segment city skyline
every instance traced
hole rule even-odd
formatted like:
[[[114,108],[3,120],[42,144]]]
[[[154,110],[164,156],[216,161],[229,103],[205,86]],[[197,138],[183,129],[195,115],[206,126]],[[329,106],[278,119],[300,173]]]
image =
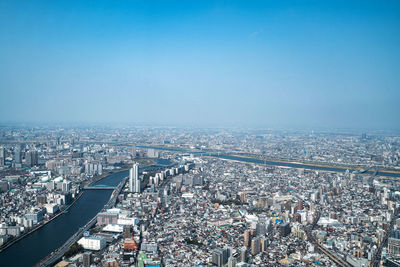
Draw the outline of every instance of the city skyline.
[[[0,262],[2,266],[157,267],[193,266],[235,267],[310,266],[379,267],[400,265],[400,1],[350,0],[278,0],[188,1],[177,0],[17,1],[0,0]]]
[[[399,130],[400,98],[399,79],[400,5],[397,1],[373,2],[341,1],[235,2],[204,1],[197,3],[175,1],[159,2],[85,2],[51,3],[42,1],[17,3],[9,1],[1,3],[0,30],[0,82],[1,88],[0,109],[0,122],[24,123],[139,123],[169,125],[185,125],[201,127],[237,127],[345,128],[364,129]]]
[[[400,169],[400,138],[399,134],[369,133],[351,134],[332,131],[322,131],[225,129],[206,129],[167,127],[66,127],[50,126],[20,127],[2,125],[0,131],[0,262],[8,266],[48,266],[73,264],[80,267],[90,267],[92,262],[98,265],[145,266],[205,266],[228,267],[294,265],[347,266],[388,266],[392,262],[398,262],[400,249],[399,187]]]

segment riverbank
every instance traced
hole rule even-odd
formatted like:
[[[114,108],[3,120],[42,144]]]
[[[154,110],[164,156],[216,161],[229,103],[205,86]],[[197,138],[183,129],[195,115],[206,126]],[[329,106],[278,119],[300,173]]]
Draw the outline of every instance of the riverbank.
[[[62,213],[58,218],[53,220],[17,242],[1,253],[0,258],[1,266],[9,266],[20,267],[33,266],[43,258],[56,249],[61,246],[81,227],[91,220],[97,213],[103,209],[110,197],[112,190],[84,190],[79,199],[70,207],[66,213]],[[100,183],[114,188],[120,181],[128,175],[127,171],[124,172],[114,173],[104,179]],[[21,257],[21,250],[23,253],[23,257]]]
[[[69,205],[58,213],[49,219],[41,222],[33,228],[31,229],[27,232],[11,240],[0,247],[0,253],[2,252],[13,245],[41,228],[52,221],[60,216],[69,210],[82,195],[83,194],[83,190],[82,189],[79,193]],[[97,178],[92,180],[86,185],[92,185],[92,184],[105,178],[114,173],[123,172],[121,171],[125,171],[129,168],[125,168],[123,169],[118,169],[118,171],[114,172],[115,171],[108,172],[100,176],[96,177]]]
[[[88,183],[80,187],[91,186],[95,183],[109,176],[109,175],[125,171],[129,170],[131,167],[128,166],[123,168],[111,170],[106,172],[99,176],[98,176],[94,179],[93,179]],[[137,161],[139,164],[140,168],[145,168],[156,164],[156,162],[150,159],[138,159]]]
[[[65,212],[81,197],[83,193],[83,191],[80,191],[76,198],[74,198],[73,202],[64,209],[49,219],[41,222],[33,228],[27,232],[21,235],[16,238],[11,240],[11,241],[6,243],[2,246],[0,248],[0,253],[7,249],[27,236],[33,233],[52,221],[57,218]]]
[[[82,235],[85,231],[89,231],[89,229],[93,227],[96,223],[98,214],[96,214],[91,220],[82,227],[61,246],[42,259],[39,263],[35,264],[35,266],[48,266],[52,265],[56,262],[61,258],[62,258],[65,253]],[[114,190],[110,197],[109,201],[107,203],[104,208],[108,207],[109,208],[115,205],[118,196],[121,191],[126,183],[127,177],[121,181],[116,190]]]
[[[234,162],[243,164],[256,165],[263,165],[262,163],[252,162],[239,160],[223,158],[218,158],[221,160],[230,162]],[[304,169],[308,169],[306,168],[299,167],[281,166],[275,166],[273,167],[284,169],[297,169],[299,170]],[[338,171],[328,170],[318,170],[319,172],[328,173],[338,173]],[[213,157],[211,156],[206,156],[209,157]]]
[[[41,228],[66,212],[75,204],[77,200],[79,200],[82,195],[84,191],[81,190],[71,203],[64,209],[49,219],[39,223],[34,227],[28,231],[13,239],[7,242],[0,247],[0,253],[2,252],[23,239]],[[80,185],[81,189],[85,186],[90,186],[97,182],[106,178],[113,174],[115,174],[129,170],[130,167],[125,167],[123,168],[117,169],[106,172],[99,176],[97,176],[93,179],[85,182]],[[156,162],[152,160],[148,159],[139,159],[138,162],[142,164],[143,167],[147,167],[156,164]]]
[[[269,161],[264,159],[260,159],[255,157],[237,156],[226,154],[216,155],[214,154],[209,156],[220,158],[231,159],[240,161],[245,162],[252,162],[257,163],[261,165],[264,164],[264,165],[277,166],[277,167],[282,166],[295,168],[299,168],[315,170],[323,171],[344,172],[347,170],[352,171],[360,171],[359,167],[358,169],[353,168],[340,166],[341,167],[335,167],[327,165],[307,164],[293,162],[281,161]],[[378,169],[378,173],[375,175],[396,178],[400,177],[400,172],[392,171],[385,171],[381,169]],[[375,174],[375,169],[372,170],[362,171],[362,173],[369,174]]]
[[[357,170],[359,171],[363,169],[367,169],[368,167],[362,165],[338,164],[333,163],[329,164],[329,163],[325,164],[320,162],[306,161],[293,161],[281,159],[269,158],[261,158],[255,155],[231,154],[221,154],[221,155],[238,157],[246,159],[254,159],[269,162],[285,163],[290,164],[303,165],[313,167],[330,168],[334,168],[346,170],[346,169],[353,170]],[[400,170],[393,168],[379,168],[379,171],[387,173],[400,174]]]
[[[187,153],[194,153],[207,155],[211,156],[215,155],[222,156],[231,156],[238,157],[246,159],[252,159],[265,161],[270,162],[282,163],[312,166],[316,167],[329,168],[338,168],[346,170],[347,169],[359,170],[366,167],[362,165],[338,164],[330,163],[332,164],[326,164],[322,162],[306,161],[297,160],[295,161],[287,160],[280,158],[262,158],[258,155],[250,154],[245,154],[229,153],[219,151],[209,150],[196,150],[194,149],[169,146],[157,145],[139,145],[136,147],[149,148],[171,151]],[[389,172],[400,173],[400,170],[383,168],[382,167],[381,171]]]
[[[317,162],[303,161],[300,160],[296,161],[285,160],[281,158],[278,159],[274,158],[261,158],[257,155],[232,153],[232,154],[223,153],[216,151],[206,150],[196,151],[183,148],[171,147],[159,145],[137,145],[137,147],[146,148],[150,148],[168,151],[180,152],[185,153],[193,153],[202,154],[205,156],[212,156],[220,158],[225,157],[234,157],[243,159],[243,161],[247,161],[252,160],[260,161],[259,164],[262,164],[264,161],[267,165],[282,166],[278,164],[283,164],[283,166],[289,165],[299,165],[297,166],[291,166],[295,168],[299,168],[318,169],[322,171],[336,171],[333,169],[340,169],[344,171],[348,169],[351,171],[359,171],[363,169],[368,169],[368,167],[363,165],[329,164],[325,164],[321,162]],[[379,172],[381,176],[400,177],[400,169],[394,168],[379,168]],[[370,171],[369,173],[374,173]]]

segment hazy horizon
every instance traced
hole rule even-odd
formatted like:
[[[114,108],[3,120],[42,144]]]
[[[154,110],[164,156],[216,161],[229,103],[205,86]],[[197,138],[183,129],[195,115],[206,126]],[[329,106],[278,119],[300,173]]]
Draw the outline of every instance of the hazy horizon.
[[[205,127],[255,127],[328,128],[400,130],[400,1],[375,2],[371,1],[210,1],[193,2],[171,1],[136,1],[130,2],[98,1],[94,2],[78,1],[59,2],[45,1],[0,1],[0,123],[92,123],[186,125]]]

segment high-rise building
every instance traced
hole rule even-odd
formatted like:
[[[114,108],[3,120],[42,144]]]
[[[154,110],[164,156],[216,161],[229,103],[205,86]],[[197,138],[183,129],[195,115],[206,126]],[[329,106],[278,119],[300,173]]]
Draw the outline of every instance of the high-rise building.
[[[223,253],[222,249],[216,249],[213,251],[212,258],[212,263],[219,267],[222,266],[223,266]]]
[[[261,245],[260,238],[256,237],[258,238],[254,238],[251,242],[251,253],[254,255],[258,255],[256,254],[260,253]]]
[[[361,138],[364,142],[367,138],[367,134],[366,133],[362,133]]]
[[[25,157],[26,161],[26,165],[30,167],[32,167],[38,164],[38,152],[36,151],[27,151]]]
[[[130,169],[129,182],[129,188],[130,192],[134,192],[139,193],[141,192],[141,182],[139,176],[139,165],[138,163],[134,163],[132,168]]]
[[[135,193],[140,193],[141,191],[141,182],[139,178],[137,179],[135,179],[134,190]]]
[[[250,245],[251,239],[250,234],[250,230],[245,230],[244,235],[244,245],[245,247],[249,247]]]
[[[256,235],[258,236],[262,236],[266,234],[266,227],[265,222],[258,222],[256,225]]]
[[[5,192],[7,192],[9,189],[9,185],[7,181],[3,180],[1,181],[0,182],[0,193]]]
[[[287,222],[282,224],[279,227],[281,236],[284,237],[290,234],[291,231],[290,224]]]
[[[266,251],[268,244],[268,240],[265,238],[261,238],[260,242],[261,246],[261,252],[262,252]]]
[[[242,262],[247,262],[247,249],[248,248],[244,247],[241,249],[241,253],[240,258]]]
[[[83,266],[85,267],[89,267],[91,263],[91,254],[93,253],[89,252],[85,252],[84,254],[83,252]]]
[[[72,185],[71,181],[64,181],[62,184],[62,192],[67,193],[71,190],[72,186]]]
[[[30,151],[29,151],[25,153],[25,162],[26,166],[30,167],[34,166],[32,164],[32,155]]]
[[[297,209],[299,210],[303,210],[303,200],[299,200],[298,203],[298,204],[297,207],[298,205]]]
[[[235,259],[232,255],[230,258],[229,256],[228,263],[228,267],[236,267],[237,262],[236,257]]]
[[[223,250],[223,260],[224,264],[228,262],[228,260],[232,255],[232,248],[230,247],[225,247]]]
[[[227,247],[228,248],[220,249],[215,249],[213,252],[212,256],[212,260],[213,264],[217,265],[218,267],[223,266],[227,263],[229,258],[231,255],[231,248]]]
[[[133,172],[133,168],[130,168],[129,173],[129,191],[131,192],[135,191],[133,190],[134,184],[134,180],[133,176],[134,176]]]
[[[4,147],[0,147],[0,166],[4,166],[5,162],[5,157],[6,157],[5,153],[5,149]]]
[[[14,148],[14,163],[17,164],[21,164],[22,162],[21,150],[20,146],[18,146]]]
[[[400,255],[400,231],[392,231],[388,240],[388,253],[390,256],[399,257]]]
[[[153,149],[148,149],[147,152],[147,156],[150,158],[158,158],[159,156],[159,152],[157,150]]]
[[[97,162],[87,162],[85,165],[85,173],[89,175],[102,175],[102,173],[103,167],[101,163]]]
[[[131,155],[133,159],[136,158],[137,151],[136,150],[136,146],[133,146],[131,151]]]

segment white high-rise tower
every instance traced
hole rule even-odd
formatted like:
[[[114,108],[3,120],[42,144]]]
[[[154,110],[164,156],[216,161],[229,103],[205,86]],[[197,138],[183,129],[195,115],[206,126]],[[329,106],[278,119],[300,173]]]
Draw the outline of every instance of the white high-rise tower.
[[[134,177],[133,172],[133,168],[130,168],[129,175],[129,191],[132,192],[133,192],[133,186],[134,184],[133,175]]]
[[[135,192],[140,193],[140,186],[139,169],[139,165],[138,163],[134,163],[132,168],[130,169],[129,180],[129,188],[130,192]]]

